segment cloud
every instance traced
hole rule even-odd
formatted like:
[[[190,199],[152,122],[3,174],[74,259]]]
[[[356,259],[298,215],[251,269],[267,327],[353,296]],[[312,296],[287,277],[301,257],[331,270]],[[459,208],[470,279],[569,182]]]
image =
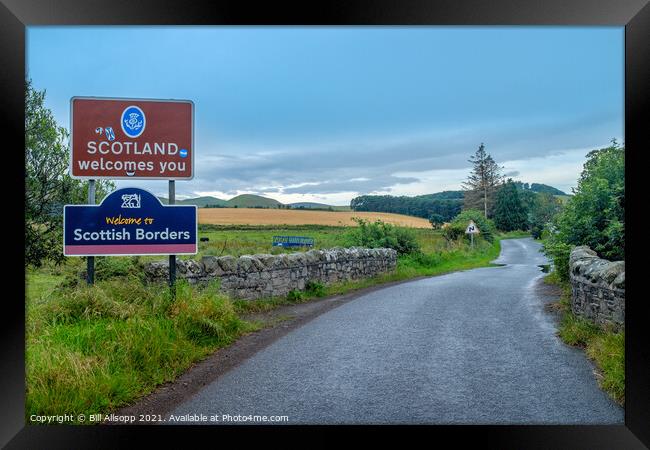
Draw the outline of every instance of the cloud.
[[[389,175],[387,176],[377,177],[369,179],[343,180],[331,180],[320,183],[309,184],[305,184],[301,186],[285,188],[280,191],[283,193],[290,194],[294,193],[309,194],[332,194],[342,192],[367,192],[390,191],[393,186],[414,183],[419,181],[419,178],[409,177],[398,177]]]
[[[543,122],[534,127],[514,122],[496,122],[489,124],[423,132],[407,132],[390,135],[377,134],[366,137],[349,137],[311,142],[300,142],[264,144],[257,142],[222,142],[211,150],[204,141],[196,148],[207,148],[196,155],[196,177],[189,183],[176,183],[178,195],[196,196],[211,192],[219,193],[218,197],[229,198],[242,193],[253,193],[270,196],[281,201],[335,201],[346,203],[353,197],[360,194],[385,193],[396,195],[415,195],[459,188],[470,170],[468,160],[481,142],[485,142],[487,151],[504,167],[506,176],[516,177],[522,181],[550,184],[568,192],[575,183],[587,151],[567,152],[565,143],[584,142],[584,137],[578,138],[574,128]],[[605,123],[591,123],[587,121],[582,126],[583,130],[600,129],[586,145],[596,148],[607,143],[612,129]],[[166,196],[166,185],[163,181],[156,192]]]

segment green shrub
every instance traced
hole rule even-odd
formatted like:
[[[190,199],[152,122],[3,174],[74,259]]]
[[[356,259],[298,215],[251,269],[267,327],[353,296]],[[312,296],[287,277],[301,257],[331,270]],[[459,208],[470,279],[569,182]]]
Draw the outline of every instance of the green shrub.
[[[465,235],[466,225],[462,225],[458,223],[451,223],[443,229],[443,236],[448,242],[452,242],[456,241],[460,239]]]
[[[570,253],[573,247],[572,245],[561,242],[555,242],[550,239],[544,242],[543,247],[544,253],[553,261],[554,271],[559,279],[563,281],[569,281],[569,261]]]
[[[116,277],[137,276],[140,272],[137,263],[138,260],[128,257],[95,257],[95,281],[108,280]]]
[[[544,230],[544,226],[540,224],[536,223],[530,226],[532,227],[530,228],[531,234],[534,239],[541,239]]]
[[[463,211],[456,216],[449,226],[445,230],[450,228],[454,229],[448,233],[459,234],[462,229],[462,235],[465,235],[465,231],[470,221],[474,221],[480,232],[478,236],[483,238],[488,242],[493,242],[494,238],[495,226],[492,220],[485,218],[482,211],[471,209]]]
[[[429,217],[429,221],[434,229],[438,229],[442,226],[445,221],[444,217],[442,215],[434,213]]]
[[[305,294],[302,292],[298,290],[292,290],[288,292],[286,297],[288,301],[293,302],[297,302],[302,300],[305,298]]]
[[[573,196],[566,203],[563,209],[553,220],[554,231],[549,238],[555,242],[573,245],[587,245],[601,257],[611,260],[623,260],[625,255],[625,149],[614,142],[610,147],[593,151],[589,153]]]
[[[322,297],[326,295],[325,286],[323,283],[315,281],[309,281],[307,282],[305,287],[307,292],[317,297]]]
[[[395,250],[401,255],[413,253],[420,251],[420,247],[415,234],[411,229],[400,227],[378,220],[372,223],[366,220],[359,218],[353,218],[358,226],[350,230],[347,235],[347,241],[349,245],[371,248],[390,248]]]

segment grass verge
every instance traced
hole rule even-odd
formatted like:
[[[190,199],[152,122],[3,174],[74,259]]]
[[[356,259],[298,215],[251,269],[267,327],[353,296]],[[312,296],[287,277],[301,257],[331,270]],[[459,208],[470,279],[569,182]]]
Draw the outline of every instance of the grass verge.
[[[560,280],[553,271],[545,277],[545,282],[559,286],[562,291],[560,298],[556,304],[562,315],[558,331],[558,335],[566,344],[584,349],[587,355],[595,364],[598,370],[597,374],[599,385],[618,403],[623,405],[625,398],[625,366],[624,362],[625,344],[624,331],[617,332],[611,329],[602,328],[572,313],[570,305],[571,291],[569,283]]]
[[[106,413],[152,391],[155,386],[174,379],[196,362],[256,327],[239,318],[230,300],[217,292],[218,285],[199,289],[180,282],[177,287],[177,298],[172,302],[166,286],[144,286],[139,280],[124,278],[99,282],[93,287],[81,286],[56,288],[47,298],[28,302],[27,309],[26,379],[27,383],[26,419],[30,424],[32,415],[86,414]]]

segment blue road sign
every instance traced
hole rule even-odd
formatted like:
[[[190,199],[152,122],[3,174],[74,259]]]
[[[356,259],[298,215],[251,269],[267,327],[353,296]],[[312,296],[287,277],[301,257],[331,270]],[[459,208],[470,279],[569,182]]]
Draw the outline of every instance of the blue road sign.
[[[150,192],[137,188],[123,188],[110,193],[99,205],[64,205],[64,256],[132,255],[163,254],[196,254],[198,250],[197,245],[197,207],[193,205],[164,205]]]

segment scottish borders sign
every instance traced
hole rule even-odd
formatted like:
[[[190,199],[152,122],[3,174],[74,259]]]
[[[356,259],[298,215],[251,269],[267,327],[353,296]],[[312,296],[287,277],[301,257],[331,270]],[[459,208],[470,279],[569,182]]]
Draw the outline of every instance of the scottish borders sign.
[[[197,243],[197,207],[193,205],[164,205],[150,192],[137,188],[122,188],[111,193],[98,205],[64,205],[64,256],[94,256],[111,255],[116,256],[182,254],[196,254],[198,250]]]
[[[70,107],[71,138],[70,143],[70,173],[73,178],[86,179],[146,179],[185,180],[193,178],[194,155],[194,103],[189,100],[169,100],[89,97],[72,97]]]

